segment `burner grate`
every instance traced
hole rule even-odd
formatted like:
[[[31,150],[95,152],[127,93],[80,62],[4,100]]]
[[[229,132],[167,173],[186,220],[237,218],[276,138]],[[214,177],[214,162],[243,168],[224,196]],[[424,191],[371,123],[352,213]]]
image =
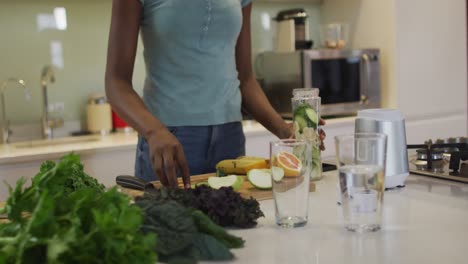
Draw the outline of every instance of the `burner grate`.
[[[437,176],[441,176],[445,175],[450,176],[464,177],[468,178],[467,169],[466,169],[468,165],[462,162],[468,160],[468,142],[467,138],[462,137],[460,138],[452,138],[444,140],[437,140],[435,144],[433,144],[432,140],[426,141],[425,144],[411,144],[407,145],[407,149],[416,149],[417,157],[415,163],[417,172],[427,172],[437,174]],[[449,162],[444,161],[445,157]]]

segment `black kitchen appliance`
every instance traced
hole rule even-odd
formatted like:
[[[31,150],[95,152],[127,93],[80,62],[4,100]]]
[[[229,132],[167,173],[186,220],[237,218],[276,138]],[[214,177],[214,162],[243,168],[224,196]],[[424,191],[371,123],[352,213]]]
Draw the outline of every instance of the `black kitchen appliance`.
[[[377,108],[381,108],[380,51],[376,49],[342,50],[322,49],[320,50],[305,50],[293,52],[274,52],[270,51],[261,53],[256,57],[256,75],[260,80],[263,91],[276,111],[285,118],[292,118],[291,96],[294,88],[319,88],[322,102],[321,117],[356,115],[358,110]]]
[[[434,142],[430,139],[423,144],[417,144],[407,145],[408,151],[410,172],[415,174],[434,177],[468,183],[468,137],[457,137],[459,138],[439,139]]]
[[[296,50],[309,49],[313,47],[313,42],[309,38],[309,28],[307,20],[308,16],[306,12],[303,8],[296,8],[280,11],[275,19],[278,23],[278,27],[277,38],[281,46],[286,43],[291,42],[292,47],[278,47],[279,49],[284,51],[290,49]],[[285,46],[289,46],[289,44]]]

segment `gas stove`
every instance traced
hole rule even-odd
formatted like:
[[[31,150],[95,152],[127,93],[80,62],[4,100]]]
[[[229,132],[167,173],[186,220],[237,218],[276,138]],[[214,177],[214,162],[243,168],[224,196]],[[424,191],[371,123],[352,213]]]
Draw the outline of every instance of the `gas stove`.
[[[427,141],[423,144],[407,145],[409,162],[409,168],[411,173],[421,175],[446,179],[468,183],[468,138],[464,137],[457,137],[459,138],[439,139],[434,141],[430,140]]]

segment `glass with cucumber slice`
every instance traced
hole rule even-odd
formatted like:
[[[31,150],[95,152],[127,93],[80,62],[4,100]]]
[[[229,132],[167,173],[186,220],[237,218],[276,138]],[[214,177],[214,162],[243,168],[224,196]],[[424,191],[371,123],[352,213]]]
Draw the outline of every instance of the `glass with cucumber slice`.
[[[302,139],[310,141],[312,145],[312,170],[310,173],[311,180],[318,180],[322,179],[322,167],[321,163],[320,140],[318,131],[319,125],[318,125],[320,117],[319,112],[321,101],[319,94],[319,90],[315,88],[305,88],[301,89],[293,89],[292,105],[295,136],[298,139]]]

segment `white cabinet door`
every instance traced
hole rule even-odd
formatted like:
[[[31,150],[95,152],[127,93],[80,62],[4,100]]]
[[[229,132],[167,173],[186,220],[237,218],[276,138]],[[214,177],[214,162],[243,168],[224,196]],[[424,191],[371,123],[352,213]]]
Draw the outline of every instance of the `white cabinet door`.
[[[246,135],[246,155],[250,156],[254,156],[266,158],[269,158],[269,145],[271,141],[278,140],[278,138],[274,135],[265,129],[265,132],[262,134],[250,135]]]
[[[122,174],[130,175],[134,175],[135,153],[135,148],[130,148],[128,149],[122,149],[115,151],[104,151],[93,153],[79,153],[86,173],[96,178],[99,182],[103,183],[107,188],[115,185],[115,177]],[[26,162],[16,163],[4,165],[0,165],[0,201],[4,201],[8,196],[8,187],[2,183],[6,182],[11,186],[15,186],[18,179],[22,177],[29,179],[38,173],[40,166],[44,159],[42,158],[39,160],[34,160]],[[28,180],[27,185],[30,186],[30,181]]]

